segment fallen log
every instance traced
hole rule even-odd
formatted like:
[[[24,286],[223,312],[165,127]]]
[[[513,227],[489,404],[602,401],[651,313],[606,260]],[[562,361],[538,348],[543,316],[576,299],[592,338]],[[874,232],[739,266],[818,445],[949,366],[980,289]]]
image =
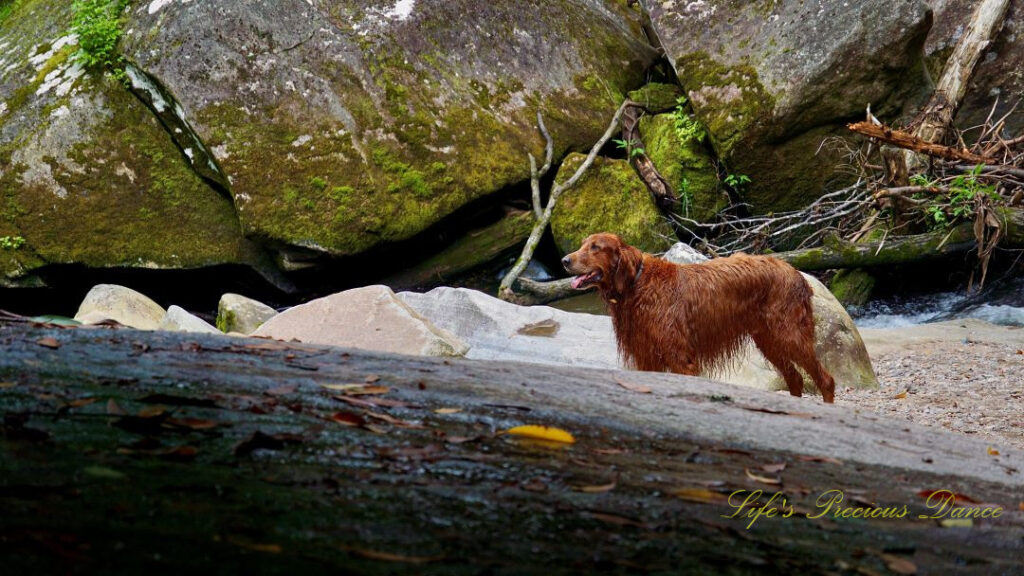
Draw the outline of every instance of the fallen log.
[[[966,252],[976,248],[977,244],[974,222],[965,222],[951,229],[913,235],[890,237],[878,242],[860,243],[839,243],[827,246],[771,254],[803,271],[896,265],[938,259],[952,254]],[[1012,209],[996,209],[1002,229],[1002,245],[1010,247],[1024,247],[1024,211]]]
[[[849,130],[898,147],[918,152],[947,160],[970,162],[976,164],[995,164],[999,162],[997,159],[985,157],[966,150],[929,142],[907,132],[869,122],[863,121],[847,125]]]
[[[186,572],[414,574],[637,572],[636,567],[668,573],[701,573],[728,565],[732,574],[763,574],[766,565],[815,574],[824,566],[847,566],[879,573],[895,554],[925,573],[1010,574],[1018,564],[1023,519],[1016,512],[1024,462],[1012,450],[995,459],[985,453],[990,442],[797,399],[676,375],[402,356],[225,336],[0,324],[0,503],[0,551],[7,574]],[[729,493],[761,487],[767,496],[785,489],[786,506],[817,512],[822,492],[842,489],[850,506],[907,508],[906,517],[880,522],[835,522],[831,518],[763,517],[748,531],[749,516],[729,505]],[[975,520],[986,532],[980,540],[971,529],[936,529],[921,491],[964,486],[969,497],[1008,510],[998,521]],[[520,441],[499,432],[523,424],[555,425],[576,436],[572,445]],[[622,383],[649,389],[635,393]]]

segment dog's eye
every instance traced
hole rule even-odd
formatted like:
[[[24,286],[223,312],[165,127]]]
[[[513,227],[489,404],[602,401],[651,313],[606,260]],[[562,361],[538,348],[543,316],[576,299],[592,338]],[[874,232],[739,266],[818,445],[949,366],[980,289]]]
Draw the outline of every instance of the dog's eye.
[[[594,245],[591,245],[591,251],[598,251],[600,248],[600,246],[596,244],[592,244]]]

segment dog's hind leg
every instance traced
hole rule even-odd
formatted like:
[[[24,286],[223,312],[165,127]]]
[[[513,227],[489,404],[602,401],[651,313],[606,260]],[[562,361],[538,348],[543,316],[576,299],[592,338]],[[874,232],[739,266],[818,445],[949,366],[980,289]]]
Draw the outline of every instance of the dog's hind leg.
[[[762,334],[752,335],[755,344],[769,362],[777,369],[784,379],[791,395],[798,397],[802,396],[804,382],[802,376],[795,368],[791,359],[793,355],[781,347],[785,344],[775,341],[772,337]]]
[[[821,392],[824,402],[833,404],[834,400],[835,383],[833,378],[827,370],[822,366],[815,353],[813,345],[809,346],[804,346],[800,353],[795,357],[794,361],[810,375],[819,391]]]

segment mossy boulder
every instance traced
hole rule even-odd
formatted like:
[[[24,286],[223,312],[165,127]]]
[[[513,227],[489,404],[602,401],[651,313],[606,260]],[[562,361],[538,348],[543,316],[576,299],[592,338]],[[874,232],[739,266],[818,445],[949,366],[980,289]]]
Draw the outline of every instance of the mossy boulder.
[[[684,96],[682,88],[676,84],[670,84],[653,82],[647,84],[640,88],[628,93],[629,99],[642,105],[652,113],[666,112],[674,109],[677,105],[678,100]]]
[[[931,12],[922,0],[893,3],[883,0],[868,0],[864,2],[783,0],[769,2],[703,1],[668,0],[651,5],[651,19],[698,118],[706,125],[712,146],[729,171],[752,178],[744,197],[758,213],[799,207],[818,197],[840,159],[833,153],[818,154],[823,138],[845,134],[845,122],[863,115],[868,102],[876,115],[889,119],[922,98],[928,87],[921,49],[931,22]]]
[[[676,211],[681,216],[699,221],[707,221],[728,205],[729,199],[721,185],[711,151],[701,142],[693,139],[683,142],[677,133],[674,117],[668,113],[654,116],[645,116],[640,123],[640,131],[646,153],[654,163],[660,173],[673,188],[679,200]]]
[[[676,239],[666,217],[660,213],[649,192],[627,161],[598,157],[575,186],[562,194],[553,211],[550,225],[555,242],[562,255],[577,250],[584,239],[591,234],[605,231],[617,234],[630,244],[648,252],[663,252],[675,243]],[[581,154],[572,154],[566,158],[559,171],[556,181],[563,182],[571,176],[586,158]]]
[[[829,284],[829,289],[838,300],[845,305],[852,305],[859,306],[865,304],[869,300],[875,285],[876,281],[873,275],[863,269],[844,269],[836,273]]]
[[[132,7],[123,49],[133,64],[181,105],[173,111],[191,126],[226,176],[244,232],[276,243],[341,257],[414,236],[465,204],[529,179],[528,151],[542,156],[544,143],[536,128],[536,112],[541,111],[561,157],[567,150],[587,147],[597,139],[625,94],[642,84],[644,72],[656,55],[643,36],[637,12],[613,0],[551,0],[510,3],[471,0],[390,2],[305,0],[262,1],[212,0],[201,2],[138,3]]]
[[[71,21],[70,2],[25,0],[11,4],[11,13],[0,22],[0,237],[24,238],[18,249],[0,251],[0,285],[19,285],[35,271],[47,265],[78,264],[91,267],[190,268],[224,264],[246,264],[262,270],[265,260],[261,250],[243,237],[230,200],[209,186],[188,167],[181,152],[153,115],[118,82],[105,75],[86,70],[72,58],[77,49],[77,39],[67,33]]]

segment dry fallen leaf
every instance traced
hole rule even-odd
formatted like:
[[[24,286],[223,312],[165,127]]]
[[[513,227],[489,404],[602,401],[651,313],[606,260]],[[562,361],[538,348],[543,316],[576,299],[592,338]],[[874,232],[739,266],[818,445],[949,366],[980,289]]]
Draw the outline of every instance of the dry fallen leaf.
[[[753,480],[764,484],[771,485],[779,485],[782,483],[781,479],[777,478],[762,476],[752,473],[749,469],[745,469],[747,477]]]
[[[1019,504],[1019,510],[1024,511],[1024,501],[1021,501]]]
[[[506,434],[539,440],[570,444],[575,443],[575,439],[572,434],[564,430],[553,427],[533,425],[526,425],[512,428],[504,432]]]
[[[141,418],[152,418],[163,415],[167,410],[166,406],[160,405],[155,405],[143,408],[138,412],[137,416]]]
[[[435,413],[440,414],[453,414],[461,412],[461,409],[457,408],[439,408],[434,410]]]
[[[623,526],[633,526],[647,528],[647,525],[634,519],[632,519],[614,514],[613,514],[592,511],[587,513],[593,518],[611,524]]]
[[[49,337],[45,337],[47,338],[42,338],[36,341],[38,345],[53,349],[56,349],[60,347],[60,343],[55,338]]]
[[[912,562],[904,558],[890,554],[882,553],[881,557],[886,563],[887,567],[892,571],[898,574],[909,575],[917,574],[917,566]]]
[[[228,542],[240,547],[255,551],[261,552],[278,554],[282,552],[282,547],[278,544],[256,543],[243,538],[228,536],[227,538]]]
[[[352,427],[364,426],[366,423],[365,419],[361,416],[357,414],[348,412],[343,412],[339,411],[331,415],[329,419],[337,423],[347,426],[354,426]]]
[[[652,393],[652,389],[646,386],[642,385],[635,384],[616,379],[616,383],[622,387],[628,390],[639,393],[644,394],[648,394]]]
[[[995,456],[1000,455],[1000,451],[999,450],[994,448],[994,447],[989,446],[987,449],[987,453],[990,455]]]
[[[125,415],[126,413],[118,404],[113,398],[112,398],[107,401],[106,410],[107,414],[112,415]]]
[[[358,386],[344,390],[343,393],[347,395],[372,395],[385,394],[389,392],[391,388],[384,386],[373,386],[367,385],[365,386]]]
[[[785,461],[780,463],[779,463],[761,465],[761,469],[769,473],[778,473],[785,469],[786,465]]]
[[[215,421],[211,420],[192,418],[167,418],[166,423],[177,427],[186,428],[193,430],[205,430],[217,427],[219,423]]]
[[[284,385],[269,389],[265,391],[265,394],[272,396],[281,396],[291,394],[297,391],[298,385],[296,384],[292,384],[290,385]]]
[[[903,399],[907,397],[907,391],[902,391],[904,392],[899,393],[894,396],[894,399]]]
[[[446,558],[442,555],[434,556],[408,556],[368,549],[352,547],[342,547],[346,551],[361,557],[369,559],[403,563],[414,564],[425,564],[440,561]]]
[[[365,377],[364,381],[369,384],[372,384],[380,380],[380,376],[379,376],[375,374],[372,374]]]
[[[718,503],[727,502],[728,498],[726,495],[703,488],[686,488],[673,491],[671,494],[679,498],[687,501],[703,503]]]
[[[844,463],[837,459],[829,457],[815,456],[799,455],[798,458],[802,461],[819,462],[830,463],[840,465]]]
[[[573,488],[576,491],[586,493],[604,493],[612,490],[617,486],[617,482],[613,481],[609,484],[599,485],[577,486]]]
[[[921,497],[926,499],[937,493],[946,493],[939,495],[942,497],[947,499],[949,495],[953,495],[955,504],[969,503],[974,504],[979,504],[979,501],[969,496],[959,493],[955,493],[948,490],[922,490],[917,494]]]

